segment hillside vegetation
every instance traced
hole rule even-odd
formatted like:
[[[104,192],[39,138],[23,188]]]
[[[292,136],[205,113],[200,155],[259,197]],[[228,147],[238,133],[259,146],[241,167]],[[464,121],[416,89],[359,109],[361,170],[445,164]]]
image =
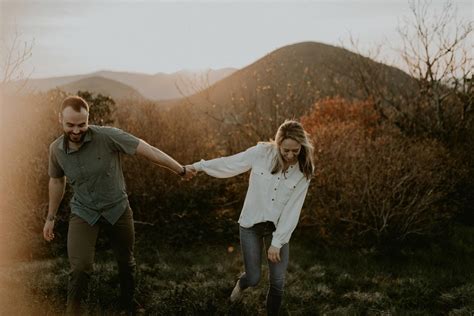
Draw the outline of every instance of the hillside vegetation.
[[[373,61],[343,49],[317,43],[300,43],[281,48],[228,77],[190,97],[163,103],[138,98],[118,99],[86,91],[78,91],[91,105],[91,123],[113,125],[133,134],[166,152],[183,164],[236,153],[260,141],[272,138],[277,128],[286,118],[296,118],[303,123],[315,145],[316,170],[302,213],[295,241],[297,258],[290,267],[286,313],[304,315],[311,310],[338,315],[364,313],[436,314],[472,312],[472,263],[474,164],[472,159],[474,134],[472,81],[462,80],[463,87],[442,85],[422,78],[413,78],[399,70]],[[124,156],[123,163],[129,197],[137,224],[137,252],[142,261],[139,287],[151,312],[166,314],[230,314],[234,312],[225,304],[229,288],[240,264],[236,251],[238,239],[237,221],[247,188],[248,173],[229,179],[214,179],[202,174],[188,183],[166,170],[137,157]],[[52,258],[65,257],[70,187],[60,208],[55,242],[49,245],[41,237],[48,198],[48,146],[62,132],[58,123],[58,106],[67,94],[59,89],[43,93],[6,97],[2,100],[1,133],[1,216],[0,233],[4,283],[26,295],[28,301],[53,299],[52,312],[62,305],[67,263]],[[88,305],[93,313],[115,310],[106,293],[117,290],[113,264],[107,255],[99,267],[102,276],[96,282]],[[251,293],[237,312],[254,314],[261,312],[262,288]],[[366,64],[367,73],[380,73],[380,80],[368,86],[349,73]],[[8,274],[37,276],[23,287],[19,277],[8,278]],[[161,257],[157,241],[173,248]],[[201,252],[203,245],[220,249]],[[447,96],[437,100],[437,93],[443,93]],[[199,300],[200,293],[206,293],[204,300]],[[189,257],[201,262],[194,265]],[[52,276],[59,269],[61,276]]]

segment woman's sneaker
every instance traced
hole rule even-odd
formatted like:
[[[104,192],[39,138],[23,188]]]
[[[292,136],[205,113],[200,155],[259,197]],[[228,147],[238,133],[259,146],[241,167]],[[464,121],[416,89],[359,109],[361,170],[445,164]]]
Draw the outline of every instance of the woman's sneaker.
[[[241,300],[242,298],[242,294],[243,290],[240,287],[240,283],[239,285],[240,278],[236,283],[234,288],[230,296],[230,299],[231,303],[235,303]]]

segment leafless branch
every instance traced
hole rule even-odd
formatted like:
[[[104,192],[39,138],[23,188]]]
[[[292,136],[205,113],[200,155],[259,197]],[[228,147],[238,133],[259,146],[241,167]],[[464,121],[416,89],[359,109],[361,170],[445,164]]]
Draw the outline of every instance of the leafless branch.
[[[23,90],[26,85],[28,80],[33,72],[33,70],[26,72],[22,68],[27,61],[31,58],[34,44],[34,39],[30,42],[22,41],[22,35],[16,28],[13,33],[11,43],[7,42],[7,39],[3,38],[2,43],[3,57],[1,61],[1,67],[0,71],[2,76],[1,83],[3,87],[8,83],[16,82],[18,84],[15,88],[16,92]]]

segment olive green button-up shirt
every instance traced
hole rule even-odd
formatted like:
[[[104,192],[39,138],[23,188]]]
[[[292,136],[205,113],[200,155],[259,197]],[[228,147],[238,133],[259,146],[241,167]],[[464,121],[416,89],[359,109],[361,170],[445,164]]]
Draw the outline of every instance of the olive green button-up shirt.
[[[49,164],[48,172],[50,177],[55,178],[66,176],[68,183],[72,186],[74,193],[70,203],[71,212],[86,220],[90,225],[94,225],[102,216],[112,224],[116,222],[129,205],[121,163],[121,154],[135,154],[140,139],[117,128],[90,125],[84,139],[82,146],[76,150],[68,148],[67,141],[63,135],[59,137],[50,145]]]

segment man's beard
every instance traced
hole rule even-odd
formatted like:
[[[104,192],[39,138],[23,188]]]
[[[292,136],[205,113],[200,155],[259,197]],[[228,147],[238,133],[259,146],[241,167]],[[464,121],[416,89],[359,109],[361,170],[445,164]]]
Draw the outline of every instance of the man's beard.
[[[82,143],[85,137],[86,133],[86,131],[85,131],[78,134],[68,133],[64,133],[68,140],[69,141],[73,143],[79,144]]]

